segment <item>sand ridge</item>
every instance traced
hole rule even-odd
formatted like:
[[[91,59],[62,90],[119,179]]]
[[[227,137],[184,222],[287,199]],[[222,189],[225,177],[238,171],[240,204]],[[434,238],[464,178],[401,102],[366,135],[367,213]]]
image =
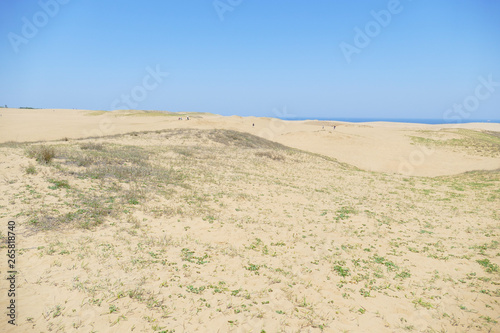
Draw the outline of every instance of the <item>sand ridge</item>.
[[[489,131],[500,132],[500,124],[483,123],[435,125],[377,122],[356,124],[343,122],[307,121],[287,121],[274,118],[257,117],[223,116],[208,114],[191,114],[191,119],[186,122],[186,117],[190,113],[167,113],[126,110],[109,112],[97,111],[52,109],[2,109],[0,142],[14,141],[19,142],[71,139],[95,136],[104,136],[131,132],[177,128],[208,129],[212,128],[229,129],[250,133],[285,145],[328,156],[369,171],[396,173],[421,176],[434,176],[456,174],[474,170],[494,170],[500,168],[500,157],[499,153],[487,154],[475,154],[468,151],[454,151],[447,146],[422,147],[412,141],[411,136],[424,136],[419,131],[436,132],[459,130]],[[182,115],[184,120],[178,120]]]

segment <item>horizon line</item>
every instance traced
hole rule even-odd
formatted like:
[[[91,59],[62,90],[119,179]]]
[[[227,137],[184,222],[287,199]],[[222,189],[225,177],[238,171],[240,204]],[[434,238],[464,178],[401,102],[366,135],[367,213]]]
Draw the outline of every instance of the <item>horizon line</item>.
[[[348,117],[343,116],[335,117],[319,117],[313,116],[309,117],[293,116],[283,117],[267,115],[241,115],[237,114],[225,115],[210,112],[196,111],[170,111],[164,110],[128,109],[107,110],[97,109],[64,108],[23,107],[8,107],[0,106],[0,109],[11,109],[34,110],[72,110],[95,111],[107,112],[124,111],[162,112],[167,113],[203,113],[229,117],[232,116],[246,117],[267,118],[273,118],[290,121],[302,121],[306,120],[329,121],[360,122],[396,122],[394,123],[404,122],[415,123],[419,121],[433,122],[430,124],[456,124],[479,123],[500,123],[500,119],[456,119],[448,120],[441,118],[423,118],[375,117],[371,116],[365,117],[360,116]]]

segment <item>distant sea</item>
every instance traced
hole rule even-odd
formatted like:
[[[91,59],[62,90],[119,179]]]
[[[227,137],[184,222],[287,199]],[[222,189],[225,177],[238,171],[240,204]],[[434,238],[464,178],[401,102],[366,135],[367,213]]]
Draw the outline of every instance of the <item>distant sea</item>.
[[[343,117],[335,118],[318,118],[310,117],[306,118],[300,117],[294,118],[279,118],[285,120],[310,120],[331,121],[335,121],[352,122],[356,123],[361,122],[388,122],[409,123],[432,124],[450,124],[473,123],[479,122],[484,123],[500,123],[500,119],[498,120],[467,119],[461,120],[459,121],[455,120],[433,119],[418,119],[396,118],[341,118]]]

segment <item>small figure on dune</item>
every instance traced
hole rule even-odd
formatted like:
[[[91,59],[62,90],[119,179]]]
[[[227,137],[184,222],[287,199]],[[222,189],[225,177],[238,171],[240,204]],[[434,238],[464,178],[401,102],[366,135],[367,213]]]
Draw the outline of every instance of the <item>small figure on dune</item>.
[[[254,127],[255,125],[253,122],[252,126]]]
[[[185,120],[189,120],[189,116],[185,117],[188,118]]]

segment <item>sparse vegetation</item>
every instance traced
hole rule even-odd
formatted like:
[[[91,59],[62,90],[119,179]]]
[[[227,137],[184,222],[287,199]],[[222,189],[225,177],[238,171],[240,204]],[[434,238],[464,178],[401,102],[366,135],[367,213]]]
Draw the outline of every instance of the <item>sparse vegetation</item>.
[[[482,260],[477,260],[478,263],[485,268],[486,272],[491,273],[495,272],[499,272],[499,267],[497,264],[493,263],[491,263],[489,259],[484,259]]]
[[[281,161],[285,160],[284,156],[275,152],[271,151],[266,151],[262,152],[256,152],[255,155],[261,157],[266,157],[273,160],[277,161]]]
[[[50,189],[57,189],[64,188],[69,189],[70,187],[70,186],[67,180],[61,180],[49,179],[49,182],[54,184],[53,186],[49,186]]]
[[[363,171],[320,156],[285,147],[258,137],[233,131],[177,129],[82,140],[58,141],[52,145],[6,143],[1,148],[6,155],[7,165],[31,176],[5,179],[6,200],[0,204],[8,216],[15,216],[23,233],[23,244],[34,244],[19,249],[26,263],[45,262],[48,266],[30,272],[30,279],[23,283],[23,289],[34,293],[56,285],[67,300],[58,298],[40,315],[27,307],[25,328],[49,331],[90,328],[88,321],[75,321],[75,313],[81,305],[99,314],[90,320],[94,325],[112,330],[130,330],[133,322],[158,332],[193,331],[199,328],[197,320],[186,320],[186,312],[197,318],[211,318],[220,331],[237,330],[276,331],[285,326],[296,331],[334,331],[342,321],[344,330],[359,331],[358,323],[369,318],[372,330],[411,331],[496,330],[500,276],[498,272],[499,245],[498,238],[500,171],[475,172],[443,177],[402,177]],[[425,326],[412,315],[392,316],[392,303],[406,313],[428,313]],[[44,146],[54,152],[47,162],[40,158]],[[23,149],[30,153],[11,163],[8,157],[22,155]],[[0,230],[0,245],[6,245],[5,232]]]
[[[91,142],[88,142],[80,144],[80,148],[83,150],[90,150],[103,151],[104,149],[104,145],[101,143]]]
[[[500,156],[500,135],[498,132],[488,131],[480,131],[465,129],[450,129],[445,132],[419,131],[427,137],[415,136],[410,136],[413,143],[430,147],[446,147],[457,150],[465,150],[483,156]]]
[[[27,153],[29,157],[34,158],[40,163],[45,164],[46,164],[50,163],[55,156],[55,151],[54,147],[42,145],[38,146],[31,146]]]
[[[26,174],[30,174],[33,175],[37,173],[36,167],[32,164],[30,163],[26,168],[25,170]]]

